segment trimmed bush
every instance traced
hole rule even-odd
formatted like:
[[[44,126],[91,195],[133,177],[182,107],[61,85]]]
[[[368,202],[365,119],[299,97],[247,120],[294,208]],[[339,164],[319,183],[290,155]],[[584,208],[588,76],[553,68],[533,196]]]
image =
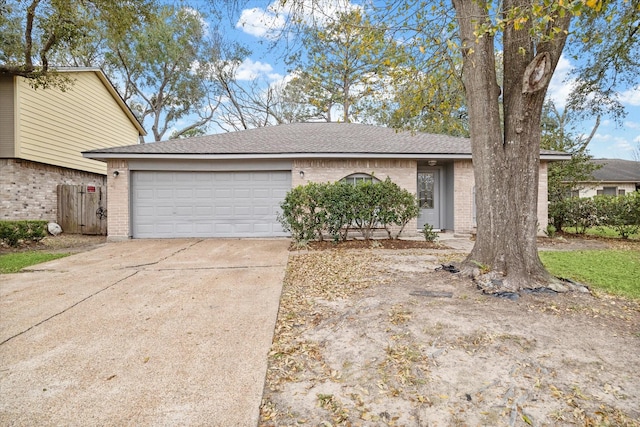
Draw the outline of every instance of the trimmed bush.
[[[37,242],[43,239],[46,235],[47,221],[39,220],[24,220],[22,221],[0,221],[0,241],[12,247],[16,247],[21,242],[25,242],[30,241]]]
[[[278,218],[285,230],[290,232],[295,241],[323,240],[324,235],[330,235],[336,241],[347,239],[349,231],[355,229],[361,233],[365,240],[370,240],[375,229],[384,228],[389,238],[397,239],[408,222],[418,216],[419,208],[414,196],[388,179],[378,183],[362,182],[355,185],[342,182],[320,184],[310,183],[304,186],[299,186],[288,192],[281,205],[282,211]]]
[[[611,227],[624,239],[640,231],[640,192],[634,192],[621,196],[596,196],[592,198],[568,198],[552,203],[549,208],[550,222],[559,232],[564,227],[575,227],[578,234],[584,234],[587,229],[594,227]]]
[[[624,196],[598,196],[594,197],[597,211],[602,220],[600,225],[612,227],[623,239],[627,239],[632,235],[637,233],[640,229],[640,193],[635,192]]]

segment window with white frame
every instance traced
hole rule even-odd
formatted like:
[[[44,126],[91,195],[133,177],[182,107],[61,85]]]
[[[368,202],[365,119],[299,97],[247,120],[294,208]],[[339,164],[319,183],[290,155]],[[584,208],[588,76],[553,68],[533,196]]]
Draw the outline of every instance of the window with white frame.
[[[347,176],[341,179],[340,182],[348,183],[349,184],[356,185],[360,183],[368,182],[375,183],[380,182],[380,180],[373,176],[365,173],[356,173]]]

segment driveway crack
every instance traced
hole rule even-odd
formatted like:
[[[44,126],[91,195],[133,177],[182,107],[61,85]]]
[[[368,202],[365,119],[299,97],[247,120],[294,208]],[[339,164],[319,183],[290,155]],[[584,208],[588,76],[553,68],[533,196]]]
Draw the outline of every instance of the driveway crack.
[[[152,265],[155,265],[172,257],[183,251],[184,251],[204,241],[205,240],[201,239],[194,242],[189,245],[179,249],[171,253],[170,254],[155,261],[147,263],[134,265],[130,266],[126,266],[125,269],[137,268],[144,267]]]
[[[0,346],[20,336],[41,325],[58,316],[63,314],[82,303],[105,291],[130,278],[138,273],[138,271],[135,271],[127,276],[93,293],[78,301],[59,312],[54,314],[22,331],[17,333],[1,342],[0,341]]]

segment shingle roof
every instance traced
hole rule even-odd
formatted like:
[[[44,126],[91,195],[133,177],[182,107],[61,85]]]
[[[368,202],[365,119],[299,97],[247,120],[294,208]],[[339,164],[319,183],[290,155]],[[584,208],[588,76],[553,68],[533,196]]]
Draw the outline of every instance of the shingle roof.
[[[470,139],[464,138],[394,130],[390,128],[352,123],[297,123],[258,128],[249,130],[143,144],[94,150],[83,153],[86,157],[97,158],[112,157],[116,154],[136,157],[165,155],[169,158],[176,155],[279,155],[284,156],[294,154],[320,155],[325,154],[364,155],[368,154],[381,155],[409,155],[422,156],[429,154],[444,156],[471,157]],[[561,153],[548,151],[549,155],[564,155]]]
[[[640,162],[620,159],[595,159],[590,162],[599,165],[603,167],[591,173],[596,181],[621,182],[633,182],[640,183]]]

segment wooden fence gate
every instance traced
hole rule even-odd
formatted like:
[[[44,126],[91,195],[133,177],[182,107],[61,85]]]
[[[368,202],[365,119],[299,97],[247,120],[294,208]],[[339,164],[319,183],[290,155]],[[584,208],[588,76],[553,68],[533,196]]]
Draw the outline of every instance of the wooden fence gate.
[[[103,187],[97,186],[75,185],[57,185],[57,191],[58,223],[62,228],[63,232],[71,234],[100,235],[107,235],[107,227],[106,191]]]

